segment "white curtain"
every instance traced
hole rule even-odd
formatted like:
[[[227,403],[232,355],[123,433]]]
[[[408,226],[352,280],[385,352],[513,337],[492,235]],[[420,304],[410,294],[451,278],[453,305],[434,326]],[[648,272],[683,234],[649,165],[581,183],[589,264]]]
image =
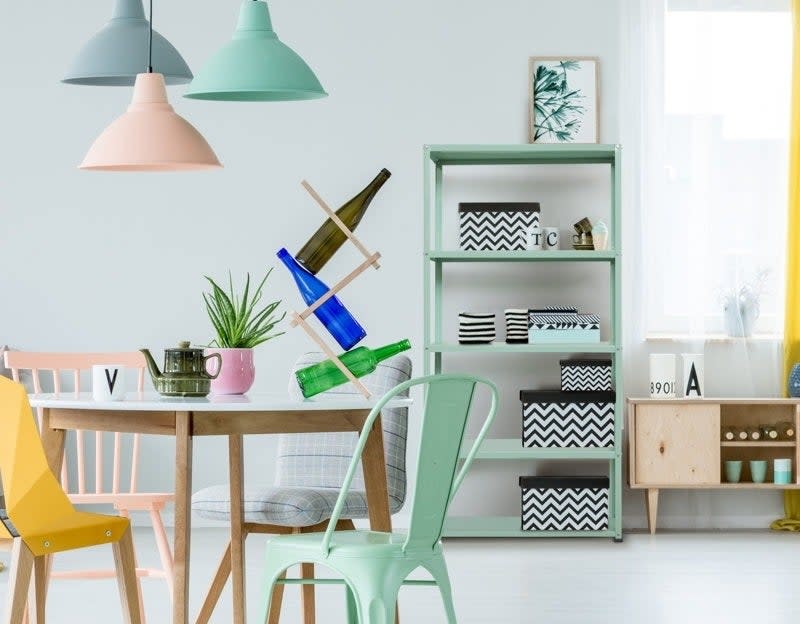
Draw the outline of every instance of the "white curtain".
[[[650,352],[705,353],[707,394],[744,396],[780,393],[780,337],[783,303],[783,240],[785,229],[789,70],[791,35],[787,0],[769,3],[752,0],[623,0],[623,30],[621,111],[622,139],[625,158],[625,343],[629,386],[646,392],[647,358]],[[755,309],[746,303],[751,295],[759,297],[759,316],[751,339],[728,338],[741,332]],[[725,304],[736,300],[735,311],[726,319]]]

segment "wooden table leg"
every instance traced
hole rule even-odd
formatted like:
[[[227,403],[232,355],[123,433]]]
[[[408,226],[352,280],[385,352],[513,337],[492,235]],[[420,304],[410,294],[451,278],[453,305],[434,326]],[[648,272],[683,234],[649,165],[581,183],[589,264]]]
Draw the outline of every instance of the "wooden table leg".
[[[362,460],[370,525],[371,529],[375,531],[391,532],[391,514],[389,509],[386,471],[381,417],[379,416],[375,421],[373,428],[368,437],[362,456]]]
[[[175,531],[173,624],[189,624],[188,611],[190,555],[191,509],[192,477],[192,452],[193,442],[191,430],[191,412],[175,412],[176,444],[175,501]]]
[[[229,471],[231,512],[230,516],[231,522],[231,564],[233,615],[233,624],[245,624],[246,618],[245,558],[243,527],[244,523],[243,504],[243,435],[229,435]]]

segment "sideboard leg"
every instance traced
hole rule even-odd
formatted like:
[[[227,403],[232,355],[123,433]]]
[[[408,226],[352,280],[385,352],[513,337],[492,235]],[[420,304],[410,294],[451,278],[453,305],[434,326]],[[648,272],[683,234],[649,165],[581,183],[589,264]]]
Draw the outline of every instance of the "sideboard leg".
[[[650,534],[655,534],[656,530],[656,524],[658,505],[659,488],[648,488],[646,495],[646,502],[648,521],[648,526]]]

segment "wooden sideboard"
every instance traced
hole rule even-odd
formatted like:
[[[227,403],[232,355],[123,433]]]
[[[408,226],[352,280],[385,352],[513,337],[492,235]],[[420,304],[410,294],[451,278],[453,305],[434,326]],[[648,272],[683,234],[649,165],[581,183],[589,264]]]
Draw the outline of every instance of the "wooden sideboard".
[[[642,399],[630,398],[628,402],[629,483],[632,488],[645,489],[649,531],[655,534],[659,493],[660,489],[800,489],[797,467],[800,460],[800,448],[797,444],[797,432],[800,425],[800,399],[765,398],[761,399],[738,398],[734,399],[709,398],[697,399]],[[771,425],[784,420],[795,424],[795,439],[771,441],[721,441],[723,428]],[[777,458],[792,458],[792,476],[790,484],[773,484],[772,460]],[[752,483],[750,475],[748,460],[768,460],[768,471],[765,483]],[[743,460],[741,482],[725,483],[723,465],[726,460]]]

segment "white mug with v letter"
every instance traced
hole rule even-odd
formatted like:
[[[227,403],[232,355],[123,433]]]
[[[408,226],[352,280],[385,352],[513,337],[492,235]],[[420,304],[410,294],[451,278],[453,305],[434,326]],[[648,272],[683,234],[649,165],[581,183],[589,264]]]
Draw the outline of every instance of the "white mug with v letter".
[[[125,389],[124,368],[120,365],[94,365],[92,368],[92,392],[94,401],[120,401],[124,399]]]

